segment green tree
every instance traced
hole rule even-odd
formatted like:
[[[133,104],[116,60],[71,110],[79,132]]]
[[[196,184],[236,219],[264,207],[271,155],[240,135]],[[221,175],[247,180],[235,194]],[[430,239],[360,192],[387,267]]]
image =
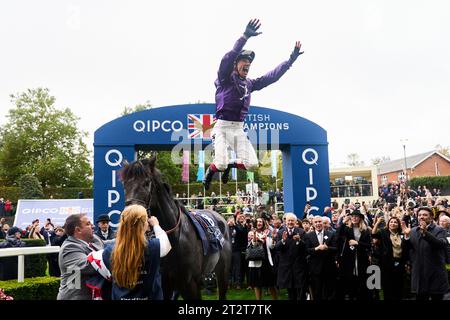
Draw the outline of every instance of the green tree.
[[[18,179],[18,183],[20,191],[20,198],[23,199],[39,199],[44,197],[43,189],[41,184],[37,178],[31,174],[25,174]]]
[[[124,116],[133,113],[149,109],[151,109],[152,106],[149,100],[148,100],[143,104],[139,104],[134,107],[125,107],[121,114],[121,116]]]
[[[164,181],[170,185],[179,184],[181,181],[181,173],[182,169],[180,165],[174,164],[171,158],[171,151],[160,151],[138,150],[137,158],[140,159],[150,158],[153,154],[157,154],[157,158],[156,167],[162,172]],[[139,104],[133,107],[125,107],[121,114],[123,116],[137,112],[150,109],[152,107],[151,102],[147,100],[144,104]],[[192,171],[192,165],[191,167],[191,173]]]
[[[11,95],[11,102],[16,106],[8,111],[8,121],[0,130],[0,178],[8,185],[13,185],[19,177],[25,174],[32,174],[40,181],[43,187],[88,187],[92,184],[89,178],[91,174],[91,168],[88,160],[89,152],[83,140],[88,134],[79,130],[77,122],[79,120],[68,107],[62,110],[55,107],[55,97],[50,95],[48,89],[40,88],[36,89],[29,89],[25,92]]]

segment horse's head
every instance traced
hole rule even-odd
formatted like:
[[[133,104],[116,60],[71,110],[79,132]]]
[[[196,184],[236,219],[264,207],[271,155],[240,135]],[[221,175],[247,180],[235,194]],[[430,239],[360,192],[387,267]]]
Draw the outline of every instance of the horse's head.
[[[156,160],[156,156],[151,157],[153,158],[134,161],[130,163],[124,162],[123,168],[121,171],[121,180],[123,184],[125,193],[125,204],[128,205],[133,203],[142,205],[148,209],[150,208],[152,200],[152,195],[155,189],[161,182],[161,174],[155,166]]]

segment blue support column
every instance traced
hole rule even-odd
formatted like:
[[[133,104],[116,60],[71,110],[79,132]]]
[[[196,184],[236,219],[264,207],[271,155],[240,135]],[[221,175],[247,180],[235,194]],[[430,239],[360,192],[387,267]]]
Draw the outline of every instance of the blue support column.
[[[307,201],[310,201],[312,207],[309,212],[315,215],[322,214],[325,207],[330,205],[330,195],[329,172],[328,153],[326,145],[313,145],[309,146],[291,145],[282,149],[283,163],[283,178],[284,206],[285,212],[293,212],[300,218],[304,217],[303,212]]]
[[[119,221],[120,214],[124,207],[125,200],[123,186],[119,179],[119,171],[122,167],[122,162],[125,160],[131,162],[135,160],[136,154],[134,146],[94,146],[94,223],[99,214],[109,214],[111,220],[110,225],[116,228]]]

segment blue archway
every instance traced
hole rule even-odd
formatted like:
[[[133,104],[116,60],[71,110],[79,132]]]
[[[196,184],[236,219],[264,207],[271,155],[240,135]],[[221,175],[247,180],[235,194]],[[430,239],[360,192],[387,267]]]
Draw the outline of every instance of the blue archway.
[[[215,110],[215,104],[188,104],[156,108],[135,113],[115,119],[96,130],[94,137],[94,218],[103,213],[109,213],[113,223],[118,222],[118,217],[124,206],[124,197],[122,185],[117,175],[122,160],[132,161],[136,159],[136,151],[141,149],[162,150],[183,150],[197,150],[211,145],[211,141],[207,136],[203,137],[201,130],[197,132],[195,128],[189,129],[189,119],[194,117],[205,123],[213,121]],[[328,146],[326,131],[317,124],[296,115],[268,108],[252,106],[245,122],[249,137],[253,144],[262,150],[278,149],[282,151],[283,163],[283,177],[285,212],[292,212],[301,217],[307,199],[312,203],[311,213],[316,214],[322,213],[325,206],[330,205]]]

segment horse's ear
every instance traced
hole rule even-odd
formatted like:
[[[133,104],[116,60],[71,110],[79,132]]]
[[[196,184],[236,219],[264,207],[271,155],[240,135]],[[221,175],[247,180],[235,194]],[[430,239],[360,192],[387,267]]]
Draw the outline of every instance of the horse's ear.
[[[149,160],[149,164],[148,162],[150,168],[153,169],[155,168],[155,164],[157,159],[157,157],[155,153]]]
[[[123,160],[121,164],[121,168],[118,173],[119,176],[119,180],[123,182],[125,179],[126,172],[128,171],[130,163],[126,160]]]

